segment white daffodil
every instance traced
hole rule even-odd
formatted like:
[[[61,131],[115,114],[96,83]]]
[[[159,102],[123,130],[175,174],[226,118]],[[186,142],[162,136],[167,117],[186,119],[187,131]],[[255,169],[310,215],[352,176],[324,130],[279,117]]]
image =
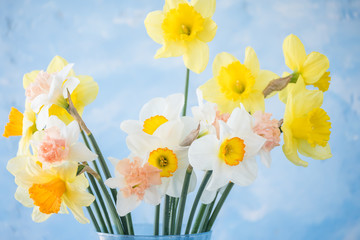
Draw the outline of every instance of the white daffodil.
[[[216,190],[226,185],[229,181],[239,185],[245,186],[251,184],[255,179],[257,175],[257,165],[255,157],[265,142],[265,139],[254,133],[251,124],[252,119],[248,112],[243,108],[235,108],[227,122],[219,121],[220,127],[220,136],[219,140],[215,134],[207,135],[194,141],[189,150],[189,160],[194,169],[205,170],[213,170],[212,177],[206,190],[212,191]]]
[[[40,71],[35,79],[26,89],[26,94],[27,98],[31,103],[31,107],[35,113],[39,113],[36,122],[37,128],[40,130],[45,127],[46,121],[49,115],[49,111],[50,107],[54,104],[61,107],[66,109],[68,105],[67,101],[68,95],[68,90],[71,94],[80,82],[78,78],[72,76],[68,77],[69,74],[72,69],[73,64],[67,64],[61,71],[50,74],[44,71]]]
[[[126,140],[128,148],[129,148],[134,156],[138,156],[150,164],[161,170],[160,174],[162,183],[160,187],[161,194],[166,194],[173,197],[180,197],[186,170],[189,164],[188,159],[188,147],[183,147],[179,145],[183,139],[184,133],[184,123],[179,120],[175,121],[169,121],[158,127],[152,135],[138,134],[132,134],[128,136]],[[190,182],[189,191],[193,191],[196,184],[196,178],[193,172]]]
[[[155,132],[158,127],[166,122],[179,119],[181,111],[183,107],[184,102],[184,98],[183,94],[174,94],[164,98],[154,98],[145,104],[140,111],[139,120],[127,120],[122,122],[120,128],[128,134],[133,134],[146,133],[151,135]]]
[[[82,223],[89,223],[89,220],[85,216],[82,209],[83,206],[88,206],[94,201],[95,197],[86,191],[89,185],[87,180],[83,174],[76,176],[78,164],[73,162],[68,162],[58,167],[53,167],[49,169],[42,168],[41,164],[32,157],[27,158],[26,168],[23,167],[24,161],[23,157],[17,157],[10,160],[7,167],[10,172],[13,169],[20,169],[15,176],[15,182],[19,185],[15,194],[15,198],[26,207],[33,207],[32,219],[36,222],[42,222],[48,219],[52,214],[56,213],[67,214],[68,212],[67,207],[71,210],[76,220]]]
[[[115,167],[115,177],[106,180],[105,184],[111,188],[119,188],[117,196],[116,208],[119,215],[124,216],[135,209],[143,200],[148,203],[154,205],[154,206],[160,204],[161,200],[161,195],[158,187],[161,183],[160,172],[162,171],[146,162],[144,165],[143,160],[135,156],[132,161],[128,159],[119,160],[114,158],[109,158]]]
[[[50,116],[46,124],[46,128],[44,130],[38,131],[33,135],[31,142],[33,149],[34,154],[37,158],[37,161],[41,162],[44,168],[48,168],[52,166],[56,166],[62,164],[67,161],[79,162],[90,161],[96,159],[97,155],[92,152],[82,143],[78,141],[80,131],[78,123],[75,120],[66,126],[62,121],[55,116]]]

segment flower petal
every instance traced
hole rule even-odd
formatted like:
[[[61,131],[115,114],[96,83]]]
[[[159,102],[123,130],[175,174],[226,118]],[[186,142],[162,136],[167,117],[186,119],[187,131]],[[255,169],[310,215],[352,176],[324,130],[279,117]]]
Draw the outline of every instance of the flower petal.
[[[283,151],[288,160],[289,160],[296,165],[299,166],[307,167],[308,166],[308,162],[301,160],[298,155],[297,150],[297,142],[292,137],[291,130],[287,128],[287,127],[283,125],[282,129],[283,131],[284,140]]]
[[[231,174],[231,181],[236,184],[242,186],[247,186],[254,182],[257,176],[257,171],[258,167],[255,158],[251,158],[253,159],[248,159],[245,161],[234,167],[233,168]]]
[[[215,11],[216,7],[216,1],[214,0],[192,0],[191,3],[191,4],[195,9],[196,11],[202,15],[202,17],[207,18],[208,18],[212,17]]]
[[[98,84],[94,81],[92,77],[84,75],[80,75],[75,77],[80,81],[79,83],[73,91],[72,93],[70,90],[72,100],[74,104],[74,106],[78,109],[80,109],[88,105],[93,102],[96,98],[98,94],[99,89]]]
[[[301,70],[301,74],[306,84],[313,84],[319,80],[327,70],[329,67],[329,62],[328,58],[324,55],[320,53],[316,52],[311,52],[307,57],[305,61]]]
[[[139,201],[135,195],[132,195],[127,198],[124,197],[121,191],[119,191],[117,195],[117,199],[116,206],[117,211],[120,216],[124,216],[130,212],[132,212],[139,204],[140,206],[141,201]]]
[[[272,80],[279,78],[280,77],[276,74],[270,71],[266,70],[260,70],[257,78],[255,82],[254,89],[255,89],[261,92],[265,89]],[[275,95],[276,93],[275,91],[268,96],[266,97],[268,98]]]
[[[97,154],[94,153],[87,148],[84,144],[80,142],[77,142],[72,145],[71,145],[69,150],[68,159],[71,161],[79,162],[90,161],[94,160],[97,158]]]
[[[136,134],[140,132],[142,132],[143,127],[140,121],[134,120],[124,120],[120,125],[120,129],[129,135],[132,134]]]
[[[217,26],[215,22],[211,19],[210,18],[206,18],[204,21],[204,29],[200,32],[197,35],[197,36],[200,40],[204,42],[208,42],[212,41],[216,34],[217,30]],[[208,0],[204,0],[206,1]]]
[[[234,62],[239,60],[229,53],[225,52],[223,52],[218,54],[217,54],[215,58],[212,66],[213,74],[214,78],[218,76],[222,67],[225,67]]]
[[[63,58],[59,56],[55,56],[50,63],[47,68],[46,72],[50,74],[60,72],[64,67],[68,65],[68,62]],[[73,76],[75,75],[73,70],[71,68],[66,76]]]
[[[174,120],[178,118],[179,118],[180,114],[184,104],[184,95],[181,93],[177,93],[179,94],[175,94],[169,95],[166,99],[166,106],[165,111],[167,116],[166,116],[168,120]]]
[[[33,221],[38,223],[46,221],[52,214],[45,214],[41,212],[40,211],[38,206],[35,206],[32,213],[32,219]]]
[[[163,116],[165,112],[166,106],[167,104],[166,99],[158,97],[152,99],[143,106],[140,111],[139,118],[141,122],[143,122],[147,119],[154,116],[158,115]]]
[[[332,157],[330,146],[328,143],[325,147],[324,147],[317,145],[314,147],[312,147],[306,140],[300,139],[302,140],[298,140],[299,145],[298,148],[299,151],[302,155],[313,158],[313,159],[322,160],[328,159]]]
[[[182,3],[188,4],[187,0],[165,0],[165,4],[163,9],[164,13],[165,13],[171,9],[176,8],[177,8],[178,5]]]
[[[191,164],[194,168],[194,169],[201,170],[211,170],[213,169],[213,165],[218,159],[219,141],[216,136],[217,135],[207,135],[205,136],[200,138],[194,141],[190,147],[188,152],[190,165]]]
[[[168,41],[163,45],[163,47],[159,49],[158,49],[154,57],[156,59],[160,58],[175,57],[181,56],[186,52],[186,48],[184,44],[182,42]]]
[[[226,165],[221,159],[218,159],[213,166],[213,172],[212,177],[209,182],[208,187],[207,185],[206,190],[211,191],[216,191],[220,188],[224,186],[229,183],[230,179],[231,166]]]
[[[155,11],[151,12],[147,15],[145,20],[144,22],[148,35],[156,42],[160,44],[163,44],[164,42],[164,36],[162,28],[162,24],[164,19],[164,15],[162,11],[158,10],[160,11]]]
[[[23,86],[25,90],[31,83],[35,81],[36,78],[40,71],[36,70],[37,71],[33,71],[29,73],[24,74],[23,79]]]
[[[306,52],[304,46],[298,37],[292,34],[290,34],[290,35],[286,37],[283,43],[283,49],[285,60],[286,65],[292,70],[294,71],[298,71],[302,68],[301,67],[305,61],[306,57]]]
[[[194,39],[194,40],[188,43],[186,51],[183,57],[184,62],[185,66],[191,70],[192,71],[199,74],[200,73],[205,70],[209,60],[209,48],[207,44],[197,39]]]
[[[155,206],[161,203],[161,196],[159,192],[158,187],[154,186],[150,186],[145,192],[144,199],[145,202]]]
[[[257,56],[253,48],[249,47],[247,47],[245,51],[245,57],[244,64],[251,72],[251,73],[255,79],[256,79],[260,70],[260,64],[258,60]]]
[[[30,196],[28,190],[28,189],[23,188],[19,186],[18,186],[15,193],[15,199],[25,206],[26,207],[34,207],[34,200],[30,198]]]

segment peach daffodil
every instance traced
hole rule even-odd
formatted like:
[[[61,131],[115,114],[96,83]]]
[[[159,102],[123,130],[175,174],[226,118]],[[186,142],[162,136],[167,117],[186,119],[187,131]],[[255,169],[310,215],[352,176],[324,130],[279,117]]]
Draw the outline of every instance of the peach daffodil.
[[[132,160],[128,159],[118,160],[114,158],[108,158],[115,166],[115,177],[106,180],[105,184],[111,188],[119,188],[117,196],[116,207],[117,211],[120,216],[124,216],[135,209],[143,200],[148,203],[154,205],[160,204],[161,200],[161,196],[158,187],[161,183],[160,172],[162,171],[147,162],[144,164],[142,159],[135,157]]]
[[[209,59],[209,49],[207,43],[213,40],[216,33],[217,27],[216,23],[211,18],[215,11],[216,0],[193,0],[189,2],[186,0],[166,0],[163,11],[155,11],[148,14],[145,20],[145,25],[148,35],[156,42],[163,45],[156,53],[155,58],[172,57],[183,56],[184,63],[187,68],[197,73],[201,72],[205,69]]]

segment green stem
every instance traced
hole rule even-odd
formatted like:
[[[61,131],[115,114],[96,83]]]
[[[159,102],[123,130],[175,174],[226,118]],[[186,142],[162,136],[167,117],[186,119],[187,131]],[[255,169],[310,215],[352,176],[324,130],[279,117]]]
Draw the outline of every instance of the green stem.
[[[171,198],[173,199],[171,213],[171,225],[170,234],[173,235],[175,234],[176,218],[176,214],[179,201],[179,198]]]
[[[189,77],[190,71],[191,70],[187,69],[186,74],[185,88],[184,95],[184,104],[182,116],[186,116],[187,104],[188,97],[189,81]]]
[[[108,233],[109,233],[109,231],[106,226],[105,223],[105,222],[101,213],[100,210],[99,206],[97,202],[97,199],[95,199],[95,201],[93,203],[95,210],[97,216],[100,222],[100,223],[102,230],[101,232]],[[95,196],[91,188],[89,186],[88,188],[88,192],[94,196]],[[89,176],[88,177],[89,179]]]
[[[126,215],[126,219],[128,232],[129,235],[134,235],[134,232],[132,220],[131,213],[129,213]]]
[[[165,195],[164,214],[163,212],[163,235],[169,235],[169,227],[170,209],[170,197],[167,195]]]
[[[97,232],[101,232],[100,228],[97,222],[93,212],[90,206],[88,206],[86,207],[91,219],[94,226]]]
[[[217,204],[212,215],[209,220],[206,230],[206,231],[210,231],[222,207],[229,193],[234,185],[234,183],[230,182],[227,186]]]
[[[154,235],[157,236],[159,235],[159,228],[160,212],[160,204],[159,204],[155,206],[155,212],[154,227]]]
[[[194,234],[196,234],[197,233],[204,213],[207,205],[203,204],[201,205],[199,210],[191,233]]]
[[[199,234],[200,233],[205,232],[209,221],[210,216],[216,201],[218,194],[218,192],[217,192],[215,197],[213,201],[209,204],[205,212],[205,215],[203,220],[204,220],[200,228]]]
[[[205,187],[209,180],[212,173],[211,169],[210,171],[207,171],[198,190],[198,191],[193,203],[187,224],[185,232],[185,234],[189,234],[190,230],[194,215],[195,215],[196,210],[198,203],[205,188]]]
[[[177,217],[175,234],[180,236],[182,224],[185,207],[186,203],[188,190],[191,176],[192,172],[193,169],[191,165],[189,165],[186,171],[184,182],[181,193],[179,207]]]
[[[107,222],[107,227],[109,230],[110,231],[106,230],[106,232],[114,233],[113,230],[109,215],[106,207],[104,201],[97,184],[93,176],[89,174],[88,173],[88,177],[93,187],[97,197],[97,199],[99,202],[102,208],[103,212],[105,216],[106,224]],[[101,217],[100,218],[100,222],[102,218],[102,215],[100,214],[100,210],[99,208],[99,213]],[[97,202],[96,202],[95,209],[100,207],[96,206],[97,204]],[[103,219],[102,221],[104,221]]]

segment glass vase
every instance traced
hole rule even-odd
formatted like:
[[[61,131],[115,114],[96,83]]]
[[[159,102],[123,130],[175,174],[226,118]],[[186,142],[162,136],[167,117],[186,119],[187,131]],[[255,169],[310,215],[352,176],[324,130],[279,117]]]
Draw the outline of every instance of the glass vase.
[[[134,228],[135,232],[135,236],[123,235],[112,234],[104,233],[97,233],[99,237],[100,240],[211,240],[211,231],[209,232],[193,234],[181,235],[170,235],[162,236],[164,235],[154,236],[153,233],[153,225],[149,224],[135,224]],[[161,235],[161,230],[160,233]]]

